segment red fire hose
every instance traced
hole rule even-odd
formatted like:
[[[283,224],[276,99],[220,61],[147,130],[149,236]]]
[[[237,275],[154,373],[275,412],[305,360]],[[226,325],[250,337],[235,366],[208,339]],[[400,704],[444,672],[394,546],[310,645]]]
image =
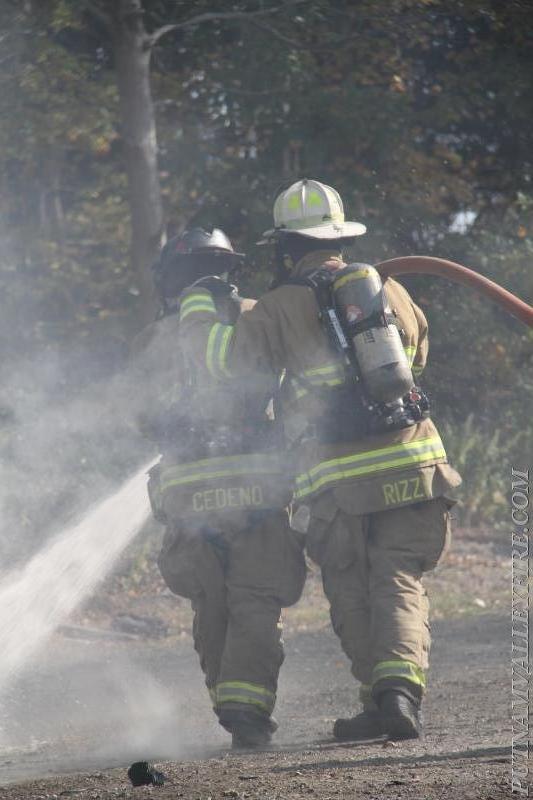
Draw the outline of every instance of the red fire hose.
[[[472,287],[497,303],[507,311],[529,327],[533,327],[533,307],[529,305],[499,285],[472,270],[454,262],[439,258],[422,256],[396,257],[374,265],[382,278],[403,274],[430,274],[445,278],[460,284]]]

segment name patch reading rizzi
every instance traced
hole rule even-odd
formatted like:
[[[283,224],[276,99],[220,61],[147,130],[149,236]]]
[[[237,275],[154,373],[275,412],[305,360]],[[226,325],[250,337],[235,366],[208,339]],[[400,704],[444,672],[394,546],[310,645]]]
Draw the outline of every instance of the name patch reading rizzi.
[[[409,479],[403,479],[382,485],[386,505],[397,504],[426,499],[427,496],[420,477],[416,477]]]

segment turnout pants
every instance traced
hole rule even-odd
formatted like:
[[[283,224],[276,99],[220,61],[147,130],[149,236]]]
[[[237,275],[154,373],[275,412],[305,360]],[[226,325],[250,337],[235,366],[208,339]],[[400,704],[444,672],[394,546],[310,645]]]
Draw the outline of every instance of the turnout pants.
[[[311,522],[308,534],[308,552],[312,559],[320,565],[325,593],[329,601],[332,624],[351,663],[353,675],[361,682],[360,696],[364,706],[370,708],[384,690],[393,688],[402,690],[416,701],[420,701],[425,689],[430,646],[429,608],[427,594],[421,579],[423,572],[434,569],[450,537],[449,510],[451,502],[441,497],[429,501],[361,516],[351,515],[339,509],[330,509],[327,520],[315,515],[311,508]]]
[[[283,659],[280,616],[282,607],[296,603],[303,589],[306,571],[301,538],[289,528],[287,512],[281,511],[252,512],[246,516],[247,525],[222,521],[216,530],[208,528],[191,530],[183,521],[168,527],[159,559],[159,568],[166,583],[173,592],[190,599],[194,613],[193,636],[215,712],[219,714],[222,708],[234,707],[270,715],[275,705],[278,675]]]

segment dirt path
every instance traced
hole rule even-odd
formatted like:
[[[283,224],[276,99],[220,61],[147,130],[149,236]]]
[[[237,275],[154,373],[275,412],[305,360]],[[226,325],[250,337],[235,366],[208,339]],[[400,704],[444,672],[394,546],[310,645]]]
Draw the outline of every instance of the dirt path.
[[[441,798],[456,797],[488,800],[508,796],[510,727],[509,624],[503,614],[484,614],[434,622],[434,645],[430,693],[425,709],[426,738],[423,743],[339,745],[330,740],[332,720],[355,709],[355,686],[335,637],[327,629],[288,636],[277,713],[280,724],[275,751],[238,755],[227,751],[228,737],[214,722],[189,640],[144,644],[133,640],[69,640],[57,635],[46,651],[4,698],[0,722],[0,797],[7,800],[68,797],[93,798],[139,797],[154,792],[156,797],[192,800],[302,798]],[[157,760],[169,778],[164,788],[132,789],[124,768],[138,758]],[[47,774],[73,773],[44,779]]]

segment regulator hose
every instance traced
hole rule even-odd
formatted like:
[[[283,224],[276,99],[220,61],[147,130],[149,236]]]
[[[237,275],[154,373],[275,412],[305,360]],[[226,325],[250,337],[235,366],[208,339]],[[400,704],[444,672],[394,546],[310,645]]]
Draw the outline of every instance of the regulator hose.
[[[436,257],[418,256],[409,256],[390,259],[374,265],[383,280],[390,276],[405,274],[429,274],[438,276],[463,285],[471,287],[490,298],[512,315],[528,326],[533,328],[533,307],[511,293],[496,283],[472,270],[457,263]]]

